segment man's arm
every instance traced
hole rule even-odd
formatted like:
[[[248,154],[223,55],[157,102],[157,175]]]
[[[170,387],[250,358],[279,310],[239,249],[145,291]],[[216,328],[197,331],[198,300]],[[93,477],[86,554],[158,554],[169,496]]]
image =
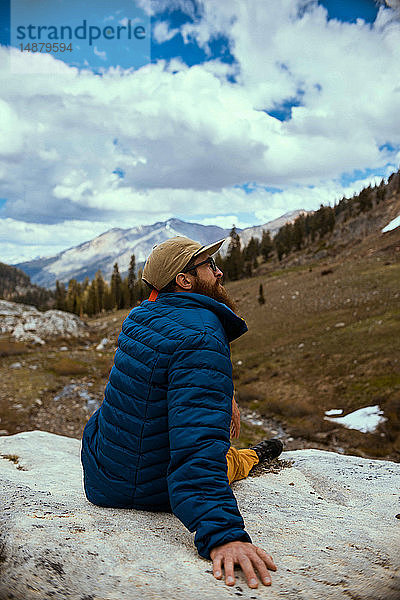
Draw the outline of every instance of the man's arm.
[[[170,363],[168,387],[168,415],[171,459],[168,471],[168,484],[171,507],[174,513],[190,531],[196,531],[195,541],[199,554],[205,558],[210,558],[211,549],[233,541],[251,542],[227,478],[226,454],[230,446],[229,437],[233,388],[229,349],[212,334],[199,334],[186,338],[175,352]]]

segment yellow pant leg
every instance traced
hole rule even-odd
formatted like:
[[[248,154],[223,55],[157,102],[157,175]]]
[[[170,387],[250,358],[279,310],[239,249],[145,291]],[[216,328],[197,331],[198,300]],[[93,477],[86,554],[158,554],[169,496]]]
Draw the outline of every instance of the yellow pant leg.
[[[233,482],[247,477],[250,471],[259,461],[258,457],[255,451],[251,449],[242,449],[238,450],[231,446],[228,451],[226,456],[228,471],[227,470],[229,485]]]

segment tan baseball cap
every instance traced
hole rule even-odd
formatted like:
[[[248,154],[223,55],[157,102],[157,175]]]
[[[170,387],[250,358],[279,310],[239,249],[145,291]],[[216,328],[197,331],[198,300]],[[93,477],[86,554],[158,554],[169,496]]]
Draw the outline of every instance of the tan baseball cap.
[[[178,236],[169,239],[157,245],[155,245],[144,266],[142,280],[157,290],[160,290],[174,279],[174,278],[189,262],[192,258],[206,251],[210,256],[217,252],[225,240],[223,239],[211,244],[205,246],[184,236]]]

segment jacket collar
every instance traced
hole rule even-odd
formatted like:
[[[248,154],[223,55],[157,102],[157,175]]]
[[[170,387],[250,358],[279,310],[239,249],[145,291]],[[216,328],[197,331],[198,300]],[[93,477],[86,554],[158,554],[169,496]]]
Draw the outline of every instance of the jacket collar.
[[[220,320],[226,333],[229,342],[231,342],[245,333],[248,329],[245,321],[223,303],[202,294],[187,292],[180,292],[178,293],[163,293],[158,295],[155,301],[169,304],[178,307],[186,308],[190,307],[197,308],[206,308],[214,312]]]

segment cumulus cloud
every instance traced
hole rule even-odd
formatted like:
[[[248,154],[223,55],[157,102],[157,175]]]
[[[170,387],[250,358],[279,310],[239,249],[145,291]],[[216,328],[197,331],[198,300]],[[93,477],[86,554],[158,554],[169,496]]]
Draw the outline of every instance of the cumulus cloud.
[[[101,76],[71,67],[50,55],[25,53],[10,49],[11,69],[0,70],[0,197],[8,200],[0,215],[19,222],[60,223],[66,228],[66,220],[101,223],[106,230],[111,222],[148,223],[161,217],[217,214],[219,220],[246,213],[263,222],[295,208],[311,209],[347,192],[338,182],[344,172],[385,169],[389,163],[397,168],[400,144],[400,96],[397,73],[400,62],[400,24],[393,19],[395,5],[380,8],[375,24],[341,22],[328,19],[327,11],[316,2],[287,0],[260,3],[240,0],[208,0],[202,3],[201,15],[193,2],[176,1],[175,5],[194,19],[179,28],[184,39],[209,49],[211,40],[224,35],[235,62],[227,64],[215,59],[189,68],[179,58],[147,65],[138,70],[117,68],[103,69]],[[160,42],[170,39],[177,31],[159,18],[154,32]],[[289,119],[282,122],[266,114],[296,100]],[[155,13],[174,7],[160,0],[152,6]],[[255,181],[254,193],[247,195],[238,186]],[[267,193],[264,188],[273,186],[284,190],[279,194]],[[0,47],[0,64],[7,51]]]

